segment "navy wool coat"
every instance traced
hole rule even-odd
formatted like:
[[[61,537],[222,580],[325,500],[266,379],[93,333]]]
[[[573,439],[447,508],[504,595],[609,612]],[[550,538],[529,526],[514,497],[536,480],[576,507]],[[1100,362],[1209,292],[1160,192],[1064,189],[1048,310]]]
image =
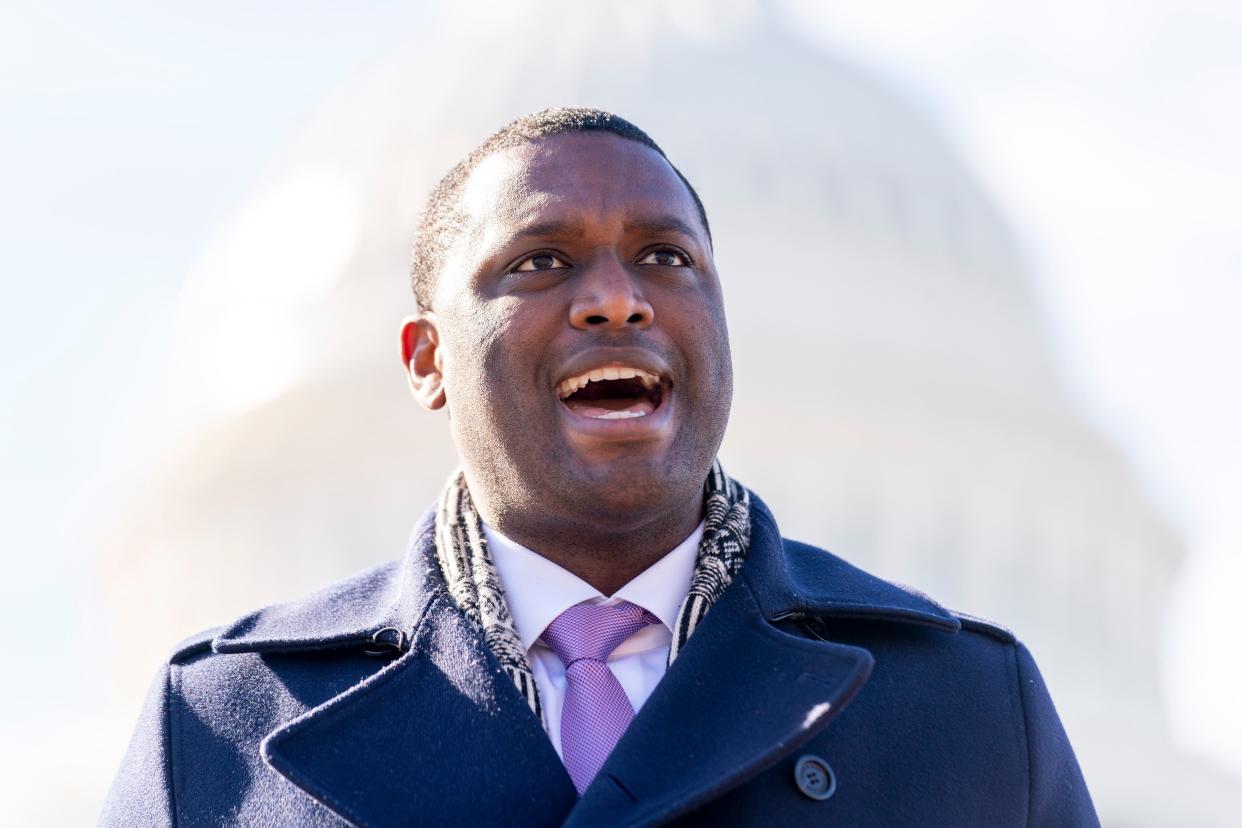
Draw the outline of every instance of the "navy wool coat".
[[[928,598],[871,576],[823,550],[782,538],[769,510],[755,497],[749,558],[646,702],[591,786],[579,797],[541,725],[447,592],[435,561],[431,515],[424,516],[405,559],[375,568],[296,602],[269,607],[183,642],[158,674],[102,815],[102,825],[476,826],[822,825],[841,826],[1098,826],[1087,788],[1038,669],[1026,648],[1004,629],[947,611]]]

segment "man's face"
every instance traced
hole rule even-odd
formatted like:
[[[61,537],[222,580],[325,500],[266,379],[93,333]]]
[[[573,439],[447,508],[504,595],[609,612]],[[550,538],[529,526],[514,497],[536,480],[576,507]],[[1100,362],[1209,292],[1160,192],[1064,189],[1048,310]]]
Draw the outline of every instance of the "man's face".
[[[487,488],[493,510],[536,508],[602,517],[667,507],[698,492],[722,439],[731,402],[732,374],[721,290],[705,228],[687,188],[658,152],[611,134],[568,134],[500,152],[482,161],[467,181],[461,196],[464,229],[446,255],[429,315],[419,324],[426,339],[433,342],[442,397],[419,396],[430,408],[446,402],[453,435],[472,488]]]

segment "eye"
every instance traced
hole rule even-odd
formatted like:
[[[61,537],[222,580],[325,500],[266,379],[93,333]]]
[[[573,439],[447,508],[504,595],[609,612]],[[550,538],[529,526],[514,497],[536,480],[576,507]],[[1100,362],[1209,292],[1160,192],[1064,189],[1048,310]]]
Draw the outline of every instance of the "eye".
[[[691,263],[689,256],[678,250],[671,248],[661,248],[648,253],[638,261],[638,264],[671,267],[688,267]]]
[[[528,272],[554,270],[569,267],[566,263],[556,255],[544,252],[532,255],[524,259],[513,268],[512,272]]]

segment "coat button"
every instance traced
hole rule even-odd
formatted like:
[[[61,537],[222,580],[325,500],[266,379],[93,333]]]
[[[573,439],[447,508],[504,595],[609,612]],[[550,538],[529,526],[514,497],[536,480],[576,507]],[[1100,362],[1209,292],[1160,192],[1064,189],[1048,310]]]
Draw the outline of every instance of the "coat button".
[[[795,765],[794,772],[795,781],[799,790],[808,797],[815,800],[825,800],[831,797],[835,793],[837,785],[835,774],[827,762],[818,756],[807,754],[798,759]]]

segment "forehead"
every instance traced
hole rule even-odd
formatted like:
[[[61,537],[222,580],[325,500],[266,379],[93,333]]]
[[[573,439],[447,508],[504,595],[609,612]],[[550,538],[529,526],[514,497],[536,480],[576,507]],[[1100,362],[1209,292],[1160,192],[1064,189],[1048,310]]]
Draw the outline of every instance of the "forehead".
[[[459,207],[475,230],[489,235],[548,220],[570,223],[632,219],[654,214],[674,215],[693,228],[701,226],[694,203],[687,188],[661,154],[637,142],[608,133],[564,133],[498,152],[484,159],[471,174],[461,192]]]

